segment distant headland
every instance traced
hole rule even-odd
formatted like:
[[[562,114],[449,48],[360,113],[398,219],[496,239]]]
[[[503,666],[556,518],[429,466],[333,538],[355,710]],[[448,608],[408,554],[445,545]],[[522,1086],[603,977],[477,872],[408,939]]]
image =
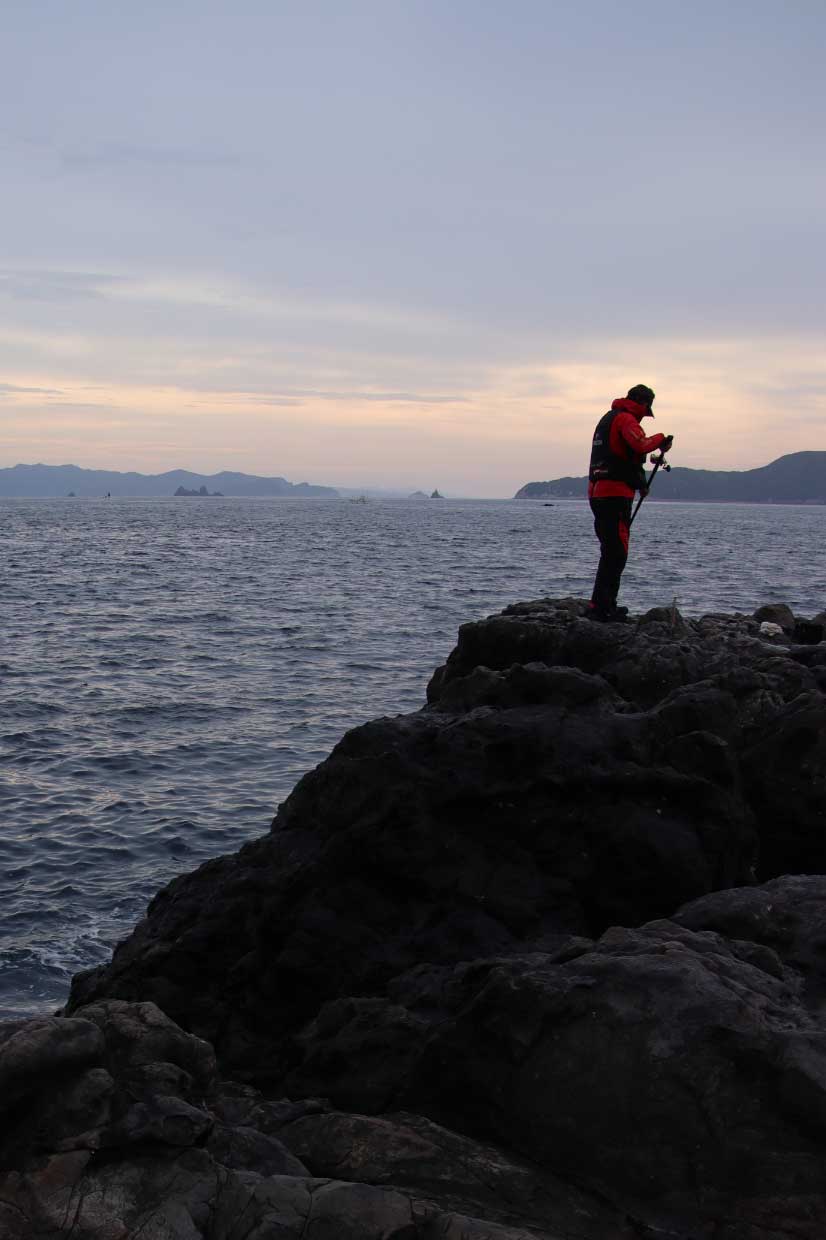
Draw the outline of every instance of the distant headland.
[[[261,477],[225,471],[208,477],[185,470],[173,470],[158,475],[86,469],[73,465],[18,464],[13,467],[0,469],[0,497],[21,498],[56,498],[71,495],[80,499],[105,496],[134,498],[169,497],[174,495],[279,496],[337,498],[339,493],[335,488],[302,482],[295,485],[282,477]]]
[[[784,456],[763,467],[742,471],[716,471],[674,466],[669,474],[657,478],[656,489],[652,488],[651,499],[682,501],[814,504],[826,504],[826,451],[803,451]],[[587,491],[587,477],[565,477],[550,481],[528,483],[517,491],[514,499],[585,498]]]

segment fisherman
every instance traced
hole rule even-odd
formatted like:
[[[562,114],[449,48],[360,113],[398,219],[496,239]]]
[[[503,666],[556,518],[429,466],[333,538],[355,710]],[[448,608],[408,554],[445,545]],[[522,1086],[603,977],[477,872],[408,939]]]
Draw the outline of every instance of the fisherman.
[[[647,493],[644,466],[647,454],[658,449],[666,453],[672,446],[674,436],[657,433],[647,438],[640,424],[644,417],[653,417],[652,405],[656,395],[648,385],[638,384],[628,390],[627,397],[615,399],[610,410],[600,419],[594,433],[589,472],[588,496],[601,551],[588,616],[595,621],[625,621],[629,609],[617,605],[621,577],[627,561],[632,504],[636,490],[644,497]]]

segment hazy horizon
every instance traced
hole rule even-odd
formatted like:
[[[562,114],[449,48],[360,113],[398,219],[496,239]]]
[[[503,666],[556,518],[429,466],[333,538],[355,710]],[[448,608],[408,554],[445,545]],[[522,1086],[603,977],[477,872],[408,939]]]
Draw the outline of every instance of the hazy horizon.
[[[396,487],[381,480],[365,484],[342,483],[319,478],[288,478],[283,473],[261,474],[222,468],[207,472],[199,471],[183,465],[177,465],[155,471],[143,471],[129,468],[110,470],[103,467],[85,466],[72,461],[52,465],[39,461],[35,462],[16,462],[14,466],[0,466],[0,470],[19,468],[79,469],[105,473],[135,474],[141,477],[157,478],[169,475],[186,474],[197,480],[208,482],[228,473],[241,473],[246,477],[269,478],[282,478],[290,484],[308,483],[314,486],[321,486],[343,491],[362,491],[366,493],[383,493],[392,498],[418,493],[429,494],[435,488],[447,498],[466,499],[512,499],[515,492],[508,496],[480,496],[465,492],[455,493],[437,483],[424,482],[409,488]],[[558,475],[553,478],[528,478],[519,487],[531,482],[554,481],[567,476],[585,478],[585,473],[570,475]],[[764,467],[774,463],[770,461],[758,466],[739,470],[735,467],[731,472],[747,472],[751,469]]]
[[[204,476],[226,469],[341,486],[507,497],[527,481],[585,474],[592,427],[613,399],[641,381],[657,390],[655,429],[675,434],[674,465],[747,470],[816,445],[826,415],[824,83],[820,68],[826,10],[810,0],[698,3],[690,11],[641,0],[619,7],[602,0],[576,8],[523,0],[513,7],[368,0],[350,5],[179,0],[124,9],[93,0],[72,8],[45,0],[2,13],[6,69],[1,83],[5,226],[0,244],[0,467],[28,460],[158,474],[182,458]]]

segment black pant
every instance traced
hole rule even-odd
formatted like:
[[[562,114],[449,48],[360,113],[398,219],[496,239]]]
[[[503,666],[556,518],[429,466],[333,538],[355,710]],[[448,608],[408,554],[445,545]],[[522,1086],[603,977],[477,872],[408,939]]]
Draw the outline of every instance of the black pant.
[[[592,603],[599,610],[609,611],[616,606],[621,577],[628,558],[629,528],[633,501],[629,498],[612,497],[589,500],[594,517],[594,529],[600,543],[601,552],[592,595]]]

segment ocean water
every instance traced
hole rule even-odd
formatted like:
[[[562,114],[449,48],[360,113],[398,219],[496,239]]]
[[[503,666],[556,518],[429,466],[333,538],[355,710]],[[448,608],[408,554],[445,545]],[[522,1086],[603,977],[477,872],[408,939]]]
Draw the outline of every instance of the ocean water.
[[[156,890],[172,877],[267,831],[276,808],[301,775],[323,759],[345,730],[376,716],[416,710],[424,703],[427,680],[454,645],[457,627],[521,599],[589,593],[598,554],[587,506],[583,502],[397,501],[192,499],[80,501],[0,500],[0,1019],[54,1010],[64,1002],[72,973],[107,959],[115,942],[127,934]],[[648,501],[634,526],[632,553],[621,597],[634,611],[677,601],[684,614],[753,610],[766,601],[785,601],[801,616],[826,610],[826,507],[660,504]]]

